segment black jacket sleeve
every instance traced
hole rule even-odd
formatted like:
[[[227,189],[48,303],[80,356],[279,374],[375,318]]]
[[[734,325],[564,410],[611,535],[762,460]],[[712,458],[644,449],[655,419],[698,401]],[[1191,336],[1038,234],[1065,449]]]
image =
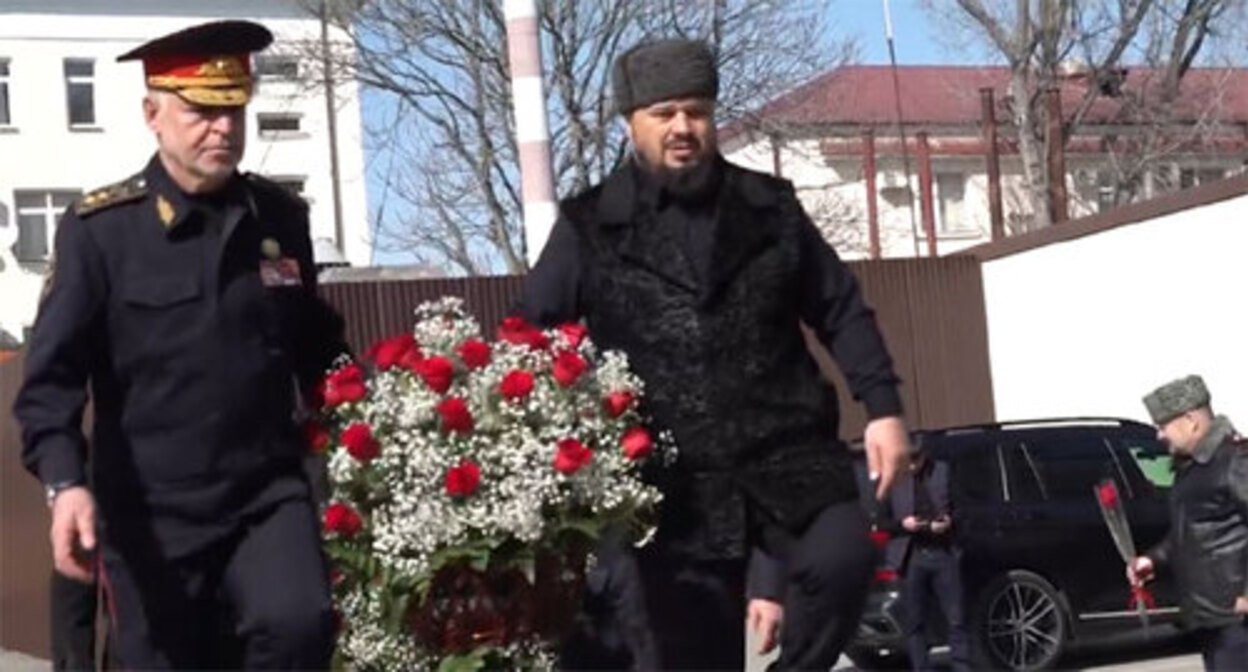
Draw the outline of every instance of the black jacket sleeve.
[[[351,353],[345,339],[345,322],[339,313],[327,302],[320,297],[310,238],[306,233],[306,212],[303,212],[305,234],[300,236],[297,254],[301,268],[301,280],[304,293],[300,324],[294,336],[296,371],[300,387],[305,395],[310,394],[339,355]]]
[[[899,380],[872,311],[864,301],[857,280],[816,228],[797,202],[795,195],[786,194],[791,206],[797,210],[801,228],[800,297],[802,318],[832,354],[847,381],[854,398],[862,402],[870,419],[901,414],[902,406],[898,390]]]
[[[92,368],[93,350],[102,340],[101,328],[108,292],[108,277],[102,253],[93,239],[87,224],[68,211],[57,228],[53,263],[25,358],[25,379],[14,404],[14,415],[21,426],[23,446],[22,456],[25,467],[47,484],[85,481],[86,442],[81,425]]]
[[[561,217],[555,224],[536,264],[527,274],[522,297],[513,312],[520,315],[533,324],[544,328],[578,320],[582,317],[580,298],[580,286],[581,274],[578,236],[572,223]]]

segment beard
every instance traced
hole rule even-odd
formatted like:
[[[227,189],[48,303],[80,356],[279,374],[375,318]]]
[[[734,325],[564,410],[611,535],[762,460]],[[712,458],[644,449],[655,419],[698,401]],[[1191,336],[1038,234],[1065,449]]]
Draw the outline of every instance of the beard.
[[[718,184],[719,172],[718,162],[714,152],[709,152],[706,156],[689,165],[674,169],[661,164],[657,165],[648,161],[639,153],[635,154],[637,165],[641,167],[653,183],[674,198],[683,201],[695,201],[709,196]]]

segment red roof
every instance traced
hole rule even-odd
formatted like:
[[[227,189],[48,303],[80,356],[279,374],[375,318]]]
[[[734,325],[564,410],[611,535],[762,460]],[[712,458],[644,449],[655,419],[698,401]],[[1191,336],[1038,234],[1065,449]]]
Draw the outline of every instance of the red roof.
[[[763,119],[789,123],[820,125],[843,124],[893,124],[897,117],[891,68],[887,66],[846,66],[831,71],[768,103],[761,111]],[[981,119],[979,89],[989,87],[995,90],[998,103],[1006,96],[1010,73],[1007,67],[901,66],[898,70],[903,117],[908,124],[959,124],[976,123]],[[1194,68],[1187,73],[1183,81],[1182,112],[1188,121],[1215,109],[1223,122],[1248,123],[1248,68]],[[1063,112],[1069,116],[1083,96],[1088,83],[1084,78],[1070,78],[1062,83]],[[1116,99],[1102,96],[1092,107],[1084,123],[1111,122],[1119,107]],[[1147,69],[1129,69],[1125,88],[1141,87],[1159,74]]]

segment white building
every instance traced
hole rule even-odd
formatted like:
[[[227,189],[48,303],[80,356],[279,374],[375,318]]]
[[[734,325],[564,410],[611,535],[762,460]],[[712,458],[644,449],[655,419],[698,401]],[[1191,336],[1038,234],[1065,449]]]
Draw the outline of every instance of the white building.
[[[115,57],[150,39],[211,19],[246,19],[258,21],[274,32],[277,41],[254,61],[259,89],[248,110],[248,148],[241,168],[282,181],[310,202],[313,239],[335,243],[353,265],[369,265],[372,246],[367,214],[359,91],[354,80],[335,82],[334,94],[340,191],[341,241],[337,235],[326,95],[320,61],[312,56],[321,39],[321,23],[297,0],[0,0],[0,329],[19,340],[34,318],[39,288],[59,215],[79,194],[124,178],[140,170],[155,150],[155,141],[143,122],[140,103],[144,88],[141,63],[115,63]],[[330,33],[334,50],[350,49],[350,39]]]
[[[812,217],[844,257],[857,258],[868,256],[868,222],[864,132],[874,133],[878,219],[882,257],[924,256],[928,253],[921,206],[919,133],[926,134],[932,186],[932,212],[937,254],[952,254],[991,239],[987,171],[982,133],[981,89],[993,89],[995,97],[1005,229],[1011,235],[1029,227],[1030,209],[1014,131],[1007,121],[1009,69],[1002,67],[901,66],[898,71],[907,153],[903,155],[897,131],[897,105],[891,70],[884,66],[849,66],[833,70],[765,105],[758,114],[765,132],[744,132],[738,127],[725,128],[721,138],[723,152],[732,162],[792,179]],[[1144,198],[1180,187],[1193,186],[1242,172],[1248,157],[1248,69],[1195,68],[1186,75],[1171,131],[1175,142],[1147,175],[1141,193]],[[1114,206],[1110,165],[1114,158],[1107,148],[1117,141],[1137,137],[1141,129],[1121,120],[1124,99],[1101,95],[1091,107],[1076,136],[1065,147],[1070,219],[1086,216]],[[1061,85],[1062,109],[1068,114],[1077,107],[1089,84],[1074,76]],[[1122,90],[1130,92],[1149,81],[1150,71],[1128,71]]]

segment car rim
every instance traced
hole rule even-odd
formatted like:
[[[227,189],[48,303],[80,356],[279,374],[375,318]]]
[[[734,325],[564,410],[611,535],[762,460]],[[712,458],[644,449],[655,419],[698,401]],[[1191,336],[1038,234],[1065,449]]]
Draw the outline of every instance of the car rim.
[[[989,606],[987,624],[987,639],[995,658],[1015,670],[1027,670],[1046,663],[1057,653],[1061,645],[1061,628],[1060,611],[1057,605],[1047,592],[1035,586],[1012,582],[996,595]]]

